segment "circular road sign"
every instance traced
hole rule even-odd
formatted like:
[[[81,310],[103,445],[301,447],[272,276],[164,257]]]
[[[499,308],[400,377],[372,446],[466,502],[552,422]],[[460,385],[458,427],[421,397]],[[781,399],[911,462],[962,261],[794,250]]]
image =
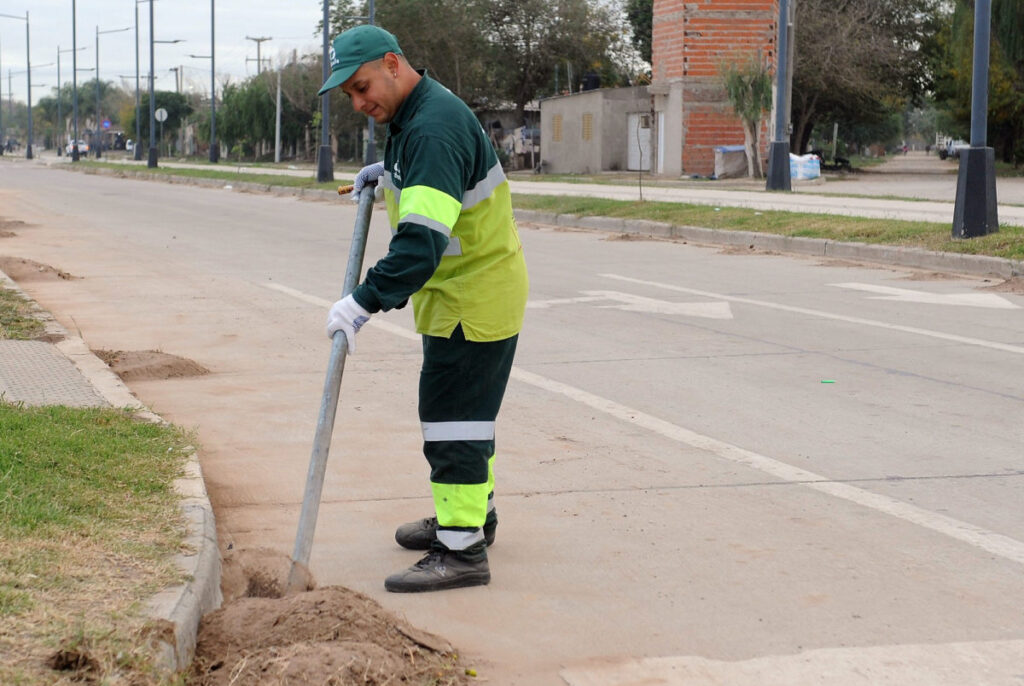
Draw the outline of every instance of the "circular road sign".
[[[108,119],[104,119],[102,122],[102,128],[105,129],[109,129],[111,125],[111,121]]]
[[[165,108],[157,108],[154,114],[156,121],[163,123],[168,118],[168,114]]]

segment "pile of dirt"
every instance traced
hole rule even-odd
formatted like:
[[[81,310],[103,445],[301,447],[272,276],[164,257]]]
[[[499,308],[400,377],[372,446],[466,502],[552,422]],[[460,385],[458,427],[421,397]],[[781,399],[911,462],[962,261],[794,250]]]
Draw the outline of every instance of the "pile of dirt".
[[[986,290],[991,290],[997,292],[1003,292],[1017,294],[1024,294],[1024,278],[1020,277],[1013,277],[993,286],[986,287]]]
[[[26,281],[40,281],[69,280],[77,278],[68,273],[50,266],[26,259],[6,256],[0,256],[0,271],[4,272],[12,279],[19,282]]]
[[[0,238],[11,237],[18,235],[11,229],[27,226],[24,221],[16,220],[11,220],[0,218]]]
[[[201,376],[209,373],[208,369],[191,360],[159,351],[150,350],[144,351],[125,351],[93,350],[94,354],[102,360],[124,381],[155,380]]]
[[[366,685],[403,684],[465,685],[471,682],[449,642],[417,629],[382,608],[375,600],[349,589],[335,586],[306,591],[283,597],[266,597],[285,589],[290,560],[286,555],[267,550],[234,551],[225,556],[223,566],[225,602],[221,608],[206,615],[200,624],[195,659],[186,682],[190,686],[226,686],[230,684],[271,684],[279,686],[362,684]],[[315,587],[312,577],[305,578],[307,590]]]

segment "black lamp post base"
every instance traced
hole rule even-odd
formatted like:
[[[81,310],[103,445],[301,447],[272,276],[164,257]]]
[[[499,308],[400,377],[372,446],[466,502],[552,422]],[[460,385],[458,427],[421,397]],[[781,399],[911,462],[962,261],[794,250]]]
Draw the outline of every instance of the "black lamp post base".
[[[990,147],[971,147],[961,150],[952,234],[956,238],[969,238],[981,236],[998,231],[998,219],[994,149]]]
[[[321,183],[326,182],[334,181],[333,168],[332,151],[330,146],[326,145],[321,145],[318,150],[317,181]]]
[[[148,155],[147,168],[156,168],[158,165],[158,149],[155,147],[150,147],[148,151]]]
[[[212,163],[218,163],[220,158],[220,149],[218,143],[212,143],[210,147],[209,154],[209,161]]]
[[[766,190],[775,191],[792,191],[789,155],[789,143],[785,141],[774,141],[770,144],[769,153],[769,164],[766,185]]]
[[[29,160],[33,159],[32,145],[29,143],[26,148],[26,159],[30,159]]]

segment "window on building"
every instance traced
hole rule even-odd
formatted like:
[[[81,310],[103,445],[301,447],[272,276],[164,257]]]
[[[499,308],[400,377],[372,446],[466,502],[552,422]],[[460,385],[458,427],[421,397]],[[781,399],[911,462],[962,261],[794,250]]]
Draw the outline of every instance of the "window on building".
[[[593,137],[593,113],[584,113],[582,116],[582,139],[585,141],[591,141]]]
[[[559,113],[558,115],[553,115],[552,122],[552,142],[562,142],[562,137],[563,117]]]

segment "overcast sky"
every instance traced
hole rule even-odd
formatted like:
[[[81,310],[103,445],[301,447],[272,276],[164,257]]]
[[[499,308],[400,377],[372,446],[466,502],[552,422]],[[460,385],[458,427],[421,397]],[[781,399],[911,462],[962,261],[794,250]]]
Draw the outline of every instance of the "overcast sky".
[[[273,37],[262,44],[260,57],[278,62],[295,51],[320,53],[323,40],[314,34],[323,8],[322,0],[214,0],[216,40],[216,69],[219,83],[229,76],[236,82],[256,73],[257,44],[245,37]],[[210,90],[210,60],[189,58],[189,54],[210,55],[210,0],[153,0],[154,34],[157,40],[184,39],[183,44],[156,44],[154,72],[157,90],[175,90],[175,74],[171,67],[182,67],[186,90]],[[135,60],[135,0],[76,0],[78,59],[79,70],[96,68],[96,31],[129,30],[100,35],[100,78],[121,85],[120,76],[127,76],[126,85],[134,90]],[[60,55],[61,81],[71,83],[72,45],[72,0],[0,0],[0,14],[22,17],[29,11],[33,92],[33,103],[57,86],[57,49],[69,51]],[[25,22],[0,16],[0,70],[4,103],[8,97],[8,70],[14,72],[10,82],[15,100],[25,101],[26,93],[26,70]],[[139,57],[142,89],[147,87],[145,76],[149,70],[149,0],[143,0],[139,5]],[[93,79],[94,71],[79,71],[79,81]]]

